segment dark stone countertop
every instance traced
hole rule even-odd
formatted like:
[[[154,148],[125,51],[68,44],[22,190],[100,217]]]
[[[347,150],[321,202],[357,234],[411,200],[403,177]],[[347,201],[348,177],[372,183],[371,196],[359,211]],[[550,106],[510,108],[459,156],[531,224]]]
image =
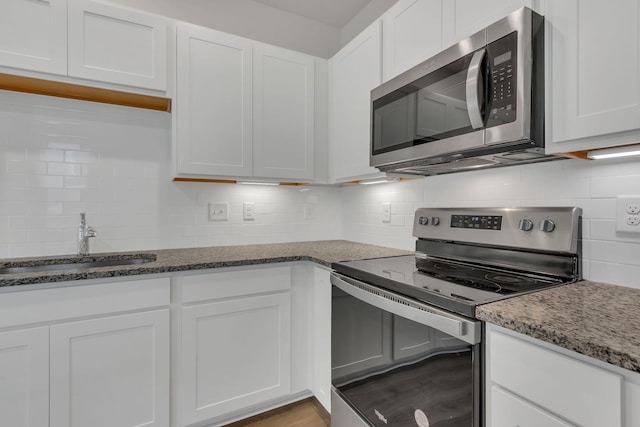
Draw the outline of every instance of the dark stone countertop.
[[[7,274],[0,274],[0,287],[79,280],[175,272],[203,269],[297,261],[312,261],[327,267],[333,262],[410,254],[414,252],[409,251],[341,240],[320,241],[193,248],[113,253],[98,253],[81,259],[85,261],[129,259],[127,258],[156,256],[155,261],[139,264],[101,267]],[[5,259],[0,259],[0,269],[21,265],[32,265],[49,264],[52,259],[58,262],[78,262],[78,256],[66,256]]]
[[[483,305],[476,308],[476,316],[480,319],[532,337],[635,372],[640,372],[640,289],[585,281],[575,283]]]

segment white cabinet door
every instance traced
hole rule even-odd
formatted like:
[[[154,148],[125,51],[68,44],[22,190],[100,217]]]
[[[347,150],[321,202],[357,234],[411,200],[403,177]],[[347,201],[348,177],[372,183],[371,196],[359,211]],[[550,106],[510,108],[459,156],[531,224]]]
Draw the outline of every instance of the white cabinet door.
[[[0,65],[57,74],[66,75],[67,71],[67,0],[1,0],[0,5]]]
[[[347,181],[365,177],[379,176],[384,175],[369,165],[370,155],[370,135],[371,131],[370,118],[370,91],[382,83],[382,68],[381,21],[376,21],[341,50],[330,61],[330,70],[329,169],[330,181],[335,182]]]
[[[51,326],[51,410],[50,427],[57,427],[169,426],[169,309],[154,311],[87,320]]]
[[[186,425],[218,416],[288,394],[290,390],[291,324],[290,293],[279,293],[270,295],[249,297],[185,307],[182,314],[182,422]]]
[[[254,127],[253,131],[254,177],[285,178],[304,180],[312,180],[314,176],[314,69],[315,63],[313,57],[276,47],[259,43],[254,46]]]
[[[547,118],[547,153],[572,151],[637,142],[640,135],[640,73],[638,65],[640,61],[640,2],[636,0],[617,0],[613,2],[603,2],[595,0],[546,1],[546,8]]]
[[[389,9],[382,17],[383,27],[383,80],[386,81],[406,70],[440,52],[442,48],[442,0],[401,0]]]
[[[313,271],[313,317],[312,328],[313,346],[311,354],[312,364],[314,371],[313,379],[311,389],[314,395],[327,410],[331,413],[331,296],[330,270],[320,267],[314,266]]]
[[[166,21],[161,17],[101,3],[90,0],[69,0],[68,42],[69,76],[151,89],[165,91],[167,78],[167,48]]]
[[[481,1],[473,0],[447,0],[443,2],[443,48],[446,48],[471,35],[523,6],[533,8],[533,0],[485,0]]]
[[[179,23],[177,30],[177,88],[176,92],[177,138],[176,144],[177,172],[181,174],[192,174],[232,176],[252,176],[253,169],[252,158],[252,44],[249,40],[209,29]]]
[[[49,327],[44,327],[0,333],[0,425],[15,427],[49,427]]]

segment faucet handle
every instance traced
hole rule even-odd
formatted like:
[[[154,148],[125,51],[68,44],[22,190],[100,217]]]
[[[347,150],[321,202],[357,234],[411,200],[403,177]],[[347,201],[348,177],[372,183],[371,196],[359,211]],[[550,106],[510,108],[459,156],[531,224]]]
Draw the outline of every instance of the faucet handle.
[[[97,235],[97,230],[95,229],[91,226],[87,226],[85,232],[85,236],[88,237],[96,237]]]

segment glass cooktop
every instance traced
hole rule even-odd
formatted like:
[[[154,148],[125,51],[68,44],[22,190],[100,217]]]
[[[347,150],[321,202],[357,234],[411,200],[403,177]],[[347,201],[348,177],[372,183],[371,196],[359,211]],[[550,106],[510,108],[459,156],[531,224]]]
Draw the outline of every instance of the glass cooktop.
[[[419,300],[427,303],[471,317],[475,317],[475,306],[512,296],[558,285],[567,282],[559,278],[539,276],[483,266],[430,258],[424,258],[408,255],[409,256],[390,257],[335,263],[331,266],[337,272],[375,286],[381,287]]]

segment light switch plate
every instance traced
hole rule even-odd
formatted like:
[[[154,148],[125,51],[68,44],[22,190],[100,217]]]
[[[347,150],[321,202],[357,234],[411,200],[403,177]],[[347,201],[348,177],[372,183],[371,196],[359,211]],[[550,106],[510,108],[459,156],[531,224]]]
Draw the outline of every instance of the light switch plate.
[[[229,218],[229,204],[225,202],[218,202],[216,203],[209,203],[208,208],[209,206],[209,221],[227,221]]]
[[[253,221],[255,218],[255,206],[254,202],[244,202],[243,205],[243,219]]]
[[[640,234],[640,196],[618,196],[616,203],[616,231],[623,233],[636,233]]]

